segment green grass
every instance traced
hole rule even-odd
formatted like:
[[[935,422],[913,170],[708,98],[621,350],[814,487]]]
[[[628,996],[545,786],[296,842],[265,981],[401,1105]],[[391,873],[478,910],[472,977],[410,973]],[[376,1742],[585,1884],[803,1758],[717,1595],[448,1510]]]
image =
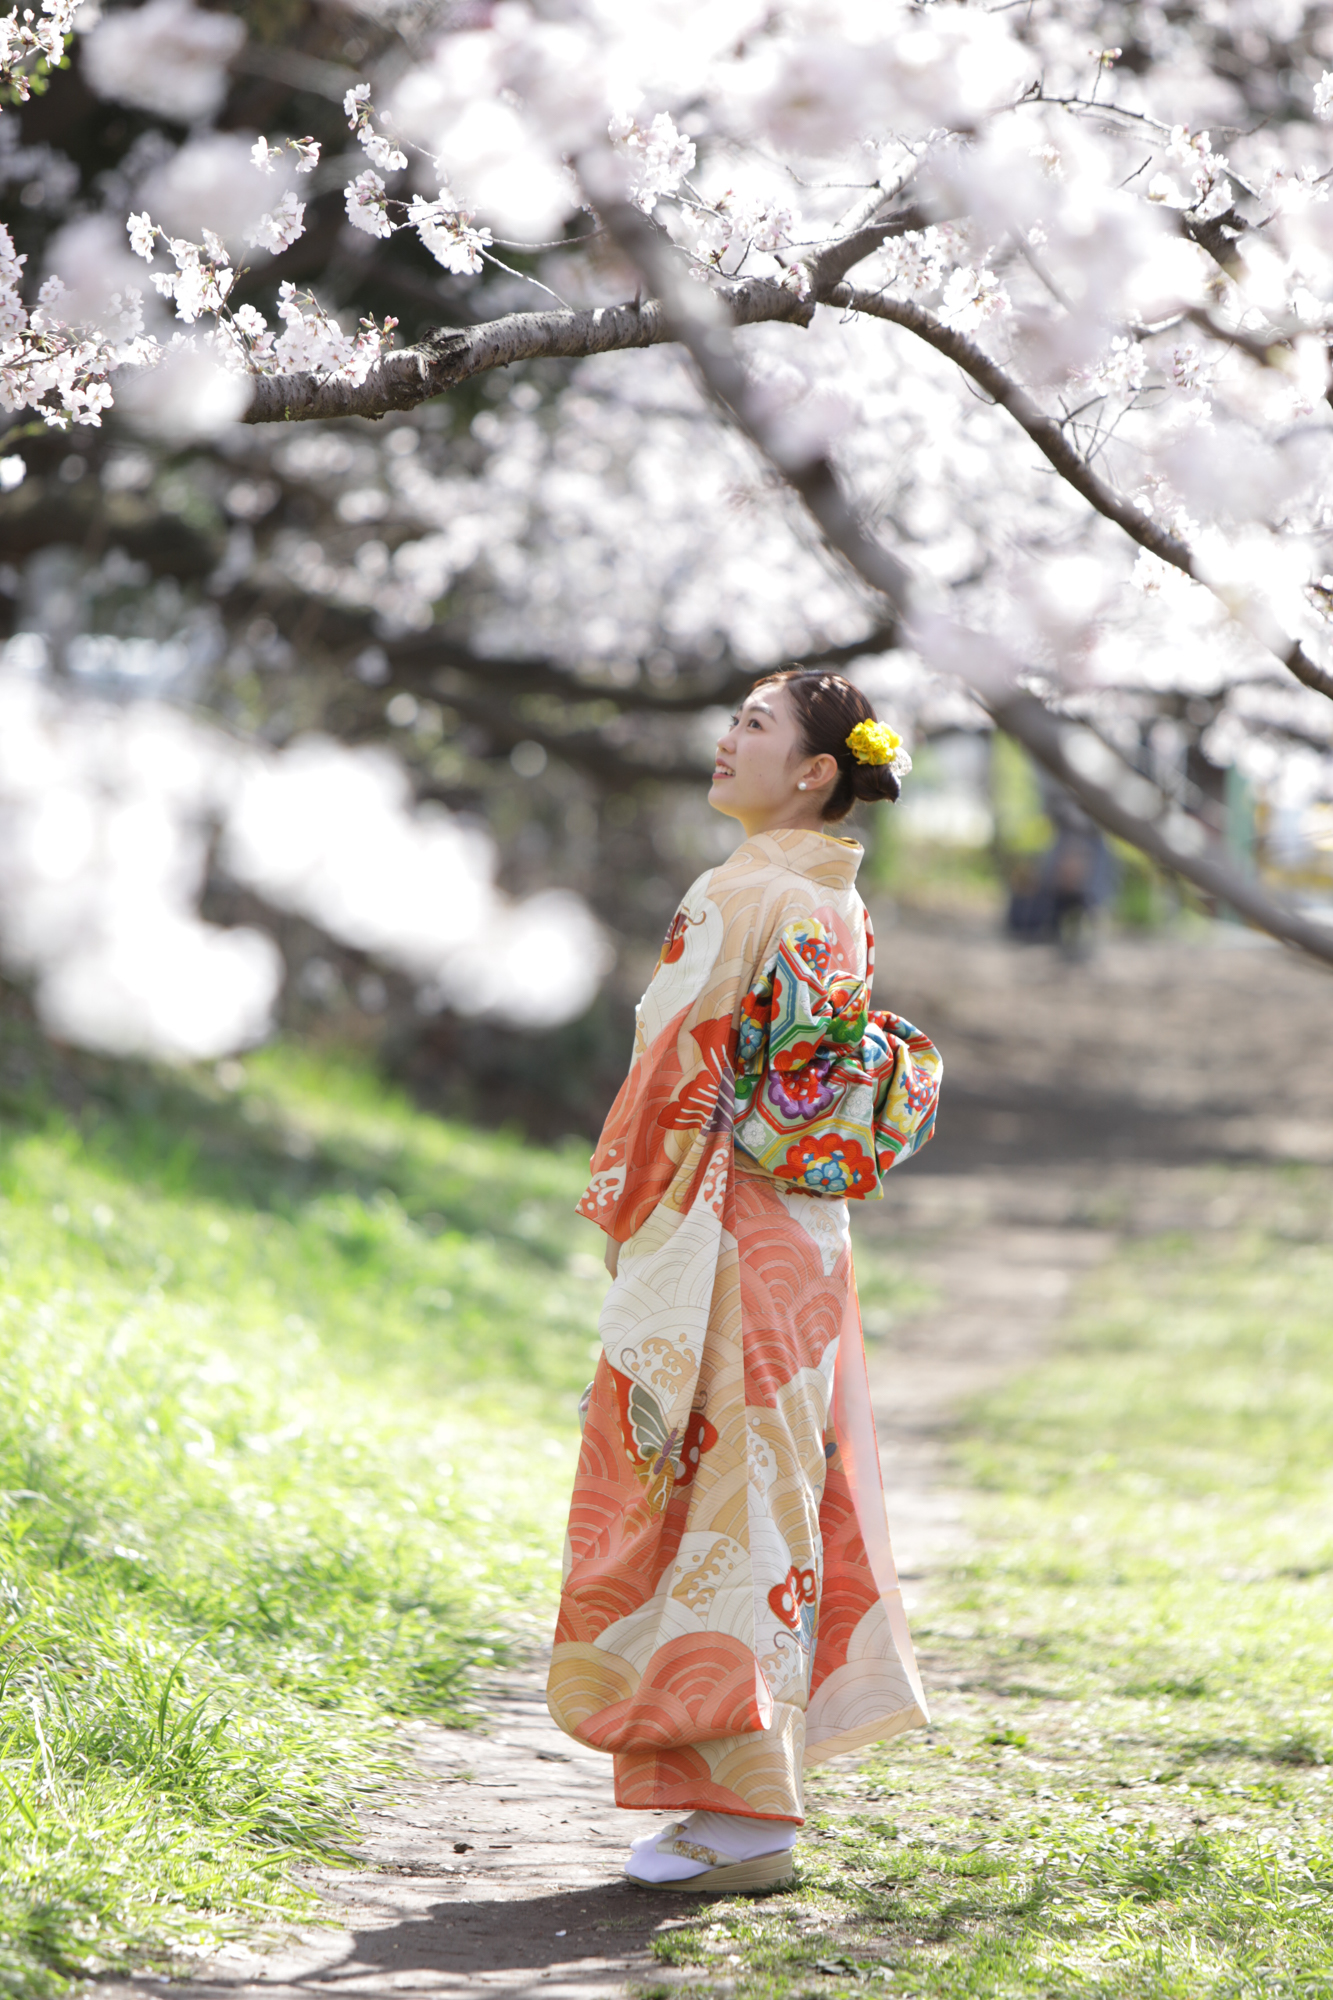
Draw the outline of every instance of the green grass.
[[[305,1903],[292,1863],[346,1850],[356,1801],[393,1772],[395,1719],[415,1714],[467,1721],[469,1679],[545,1629],[558,1575],[559,1536],[603,1278],[594,1233],[571,1215],[587,1160],[418,1116],[363,1068],[277,1050],[247,1062],[240,1086],[88,1061],[60,1064],[11,1016],[0,1039],[0,1992],[39,1997],[90,1971],[167,1964]]]
[[[246,1063],[242,1080],[55,1059],[10,1019],[0,1039],[0,1992],[40,1999],[97,1970],[170,1966],[307,1907],[295,1863],[347,1849],[357,1802],[393,1776],[401,1718],[471,1719],[473,1676],[528,1644],[549,1618],[582,1387],[603,1283],[595,1234],[571,1216],[585,1159],[417,1115],[363,1067],[276,1049]],[[1333,1675],[1333,1249],[1313,1238],[1314,1182],[1273,1202],[1274,1231],[1130,1246],[1088,1281],[1062,1352],[976,1409],[958,1449],[977,1496],[978,1548],[915,1619],[937,1720],[929,1732],[816,1775],[797,1893],[687,1914],[658,1933],[657,1952],[699,1988],[775,2000],[895,1991],[946,2000],[1290,2000],[1333,1994]],[[931,1294],[893,1254],[859,1258],[868,1323],[883,1337]]]
[[[1258,1234],[1129,1246],[1087,1284],[1064,1351],[977,1408],[959,1450],[977,1491],[978,1549],[915,1621],[936,1717],[931,1731],[815,1776],[798,1891],[758,1903],[715,1906],[664,1930],[655,1947],[664,1963],[691,1969],[699,1988],[787,2000],[870,1991],[966,2000],[1279,2000],[1333,1992],[1333,1248]]]

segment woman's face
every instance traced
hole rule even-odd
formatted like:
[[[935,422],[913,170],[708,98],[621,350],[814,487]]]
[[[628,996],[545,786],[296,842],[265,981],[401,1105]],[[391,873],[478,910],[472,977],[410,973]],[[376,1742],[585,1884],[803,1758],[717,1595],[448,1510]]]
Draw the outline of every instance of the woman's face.
[[[770,685],[758,689],[745,700],[718,742],[709,802],[718,811],[739,821],[748,835],[785,825],[820,825],[823,819],[819,809],[838,772],[834,758],[826,756],[811,757],[803,753],[798,723],[784,688]]]

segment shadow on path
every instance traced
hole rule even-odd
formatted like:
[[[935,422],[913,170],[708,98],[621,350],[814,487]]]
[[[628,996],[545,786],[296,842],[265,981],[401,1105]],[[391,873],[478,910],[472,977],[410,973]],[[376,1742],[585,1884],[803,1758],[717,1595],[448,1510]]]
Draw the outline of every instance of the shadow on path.
[[[543,1670],[534,1666],[481,1689],[489,1720],[484,1734],[413,1724],[408,1733],[418,1774],[389,1806],[364,1815],[363,1869],[311,1872],[307,1877],[330,1905],[330,1922],[281,1941],[271,1951],[238,1947],[219,1956],[205,1976],[176,1989],[190,2000],[236,2000],[239,1995],[295,1996],[339,1992],[378,1997],[411,1992],[557,1996],[555,2000],[585,2000],[622,1991],[627,1978],[659,1976],[648,1945],[654,1931],[699,1909],[697,1899],[633,1888],[620,1875],[628,1840],[659,1819],[614,1808],[610,1759],[563,1737],[545,1711]],[[106,2000],[161,1993],[161,1981],[138,1979],[99,1983]]]

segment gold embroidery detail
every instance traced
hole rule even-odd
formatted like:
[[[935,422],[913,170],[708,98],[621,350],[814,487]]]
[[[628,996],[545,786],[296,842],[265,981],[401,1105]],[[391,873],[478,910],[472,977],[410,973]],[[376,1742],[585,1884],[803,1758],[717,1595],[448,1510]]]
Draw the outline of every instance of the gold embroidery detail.
[[[711,1849],[684,1839],[674,1840],[667,1852],[711,1866],[720,1866],[720,1856]]]

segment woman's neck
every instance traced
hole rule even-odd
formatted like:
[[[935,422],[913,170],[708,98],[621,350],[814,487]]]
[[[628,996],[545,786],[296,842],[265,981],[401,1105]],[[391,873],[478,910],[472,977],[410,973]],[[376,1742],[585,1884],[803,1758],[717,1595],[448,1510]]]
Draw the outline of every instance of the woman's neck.
[[[755,838],[762,834],[790,830],[822,834],[826,831],[823,819],[816,806],[771,817],[753,819],[748,817],[739,819],[746,838]]]

